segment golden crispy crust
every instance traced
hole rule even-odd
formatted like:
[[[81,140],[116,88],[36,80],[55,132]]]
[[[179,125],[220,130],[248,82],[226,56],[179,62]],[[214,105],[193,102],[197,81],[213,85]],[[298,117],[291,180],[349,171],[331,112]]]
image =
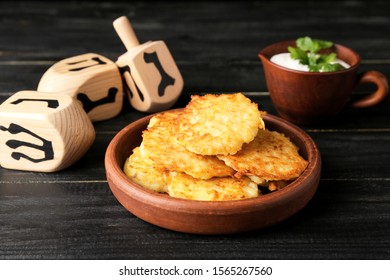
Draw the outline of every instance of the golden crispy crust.
[[[123,167],[124,172],[131,180],[144,187],[158,192],[167,192],[167,186],[166,181],[168,173],[162,168],[157,165],[150,159],[140,154],[140,148],[136,147],[133,152],[125,162]]]
[[[207,94],[203,96],[193,95],[189,104],[185,107],[184,111],[176,121],[174,127],[176,140],[182,145],[192,152],[203,155],[234,154],[240,150],[243,144],[251,142],[257,134],[258,129],[264,129],[264,123],[262,119],[262,112],[259,111],[257,104],[253,103],[241,93],[233,94]]]
[[[143,132],[141,145],[133,150],[133,154],[126,160],[123,170],[131,180],[146,188],[159,192],[164,192],[174,197],[196,200],[216,201],[245,199],[260,196],[259,186],[273,191],[281,189],[300,176],[307,166],[308,162],[299,155],[298,147],[293,144],[289,138],[280,133],[266,130],[262,118],[265,113],[258,110],[257,105],[240,93],[235,94],[207,94],[203,96],[192,96],[191,101],[184,110],[163,112],[155,115],[150,121],[147,128]]]
[[[196,179],[183,173],[171,173],[169,178],[168,189],[169,196],[194,200],[214,201],[235,200],[257,197],[260,195],[258,186],[247,178],[240,178],[242,179],[228,177],[222,178],[214,178],[207,180],[202,180]]]
[[[177,112],[167,112],[165,113],[161,113],[152,118],[148,126],[147,130],[143,131],[143,140],[141,144],[141,154],[151,159],[162,168],[169,171],[183,172],[200,179],[208,179],[214,177],[220,177],[233,176],[235,172],[232,168],[228,167],[225,163],[214,156],[203,156],[191,152],[176,142],[172,128],[174,120],[181,114]]]
[[[308,162],[299,155],[297,146],[292,143],[289,138],[278,132],[266,130],[259,130],[258,134],[252,142],[244,145],[241,151],[234,155],[224,156],[217,156],[223,161],[237,171],[235,177],[241,177],[245,175],[255,176],[268,181],[291,180],[295,179],[304,171],[307,166]]]

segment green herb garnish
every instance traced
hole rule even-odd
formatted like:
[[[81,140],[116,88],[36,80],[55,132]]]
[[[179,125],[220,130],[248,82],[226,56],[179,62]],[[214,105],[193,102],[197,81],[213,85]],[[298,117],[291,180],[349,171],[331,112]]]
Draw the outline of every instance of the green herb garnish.
[[[333,45],[333,43],[329,41],[311,39],[311,38],[306,36],[306,37],[297,38],[296,43],[297,47],[296,48],[289,46],[288,49],[291,55],[291,58],[294,59],[299,60],[300,63],[308,66],[310,72],[331,72],[340,70],[345,69],[341,64],[337,63],[333,63],[336,58],[336,53],[333,52],[329,54],[317,54],[321,50],[331,48]]]

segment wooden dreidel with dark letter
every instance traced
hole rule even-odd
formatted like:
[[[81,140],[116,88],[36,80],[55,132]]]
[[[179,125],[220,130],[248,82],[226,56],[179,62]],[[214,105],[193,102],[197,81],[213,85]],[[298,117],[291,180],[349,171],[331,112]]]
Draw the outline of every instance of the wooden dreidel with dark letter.
[[[95,131],[92,122],[80,104],[70,96],[61,94],[43,93],[32,91],[20,91],[10,97],[0,105],[0,164],[3,168],[43,172],[53,172],[61,170],[73,164],[85,154],[92,144],[95,138]]]
[[[122,109],[123,101],[123,89],[122,78],[116,63],[101,55],[93,53],[89,53],[80,55],[61,60],[50,67],[44,74],[39,82],[37,90],[41,92],[66,94],[79,100],[82,104],[84,109],[92,121],[100,121],[112,118],[118,115]]]
[[[126,17],[122,16],[114,21],[113,24],[116,31],[127,49],[126,53],[120,56],[116,62],[121,71],[124,82],[124,88],[128,95],[131,105],[136,109],[143,112],[155,112],[165,110],[171,107],[177,100],[181,93],[184,84],[183,79],[175,62],[171,54],[166,45],[163,41],[150,41],[143,44],[140,44],[130,23]]]

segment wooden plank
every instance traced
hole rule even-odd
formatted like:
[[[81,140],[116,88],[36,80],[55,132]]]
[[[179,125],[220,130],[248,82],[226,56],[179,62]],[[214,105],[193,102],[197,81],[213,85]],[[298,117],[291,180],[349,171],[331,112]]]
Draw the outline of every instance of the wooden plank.
[[[201,1],[186,5],[167,2],[153,3],[137,2],[133,4],[104,2],[99,4],[88,3],[57,3],[48,8],[46,3],[40,2],[22,4],[10,2],[0,4],[0,16],[5,19],[0,27],[0,33],[8,39],[0,42],[0,48],[3,58],[42,59],[57,60],[61,57],[81,54],[88,50],[92,50],[106,56],[112,54],[118,55],[125,50],[112,28],[112,20],[122,15],[130,16],[141,42],[164,39],[179,61],[189,56],[199,61],[208,61],[208,53],[215,53],[233,60],[248,60],[262,48],[271,43],[306,35],[330,40],[353,47],[366,59],[375,59],[386,58],[390,44],[383,35],[390,33],[390,19],[387,14],[388,4],[385,0],[366,3],[358,0],[355,5],[325,1],[318,4],[318,8],[308,7],[307,3],[296,1],[292,2],[282,1],[277,4],[250,2],[205,3]],[[320,22],[326,22],[326,28],[321,28]],[[178,25],[177,18],[181,19]],[[332,20],[328,20],[331,14]],[[284,7],[282,12],[280,7]]]
[[[334,122],[332,126],[328,124],[325,126],[305,127],[306,130],[316,143],[323,157],[323,167],[322,178],[387,178],[390,164],[390,130],[388,120],[385,114],[380,120],[383,126],[376,128],[378,121],[364,115],[357,119],[361,114],[357,113],[350,116],[346,116]],[[80,181],[87,180],[105,180],[104,159],[105,151],[109,143],[116,133],[130,123],[148,114],[136,112],[131,112],[122,115],[114,119],[95,124],[96,134],[96,138],[92,146],[88,151],[85,156],[72,166],[67,169],[57,173],[34,173],[11,170],[0,169],[0,182],[5,183],[5,182],[26,183],[30,181],[53,181],[57,180],[61,181],[68,180]],[[351,122],[363,124],[362,127],[346,126]],[[367,119],[372,120],[374,125],[367,123]]]
[[[0,258],[37,259],[45,258],[84,259],[120,258],[133,259],[282,259],[305,259],[309,256],[314,259],[387,259],[390,255],[389,221],[390,205],[390,181],[386,179],[372,181],[366,186],[359,186],[360,180],[321,180],[319,189],[311,202],[301,211],[289,219],[271,228],[248,233],[222,236],[207,236],[178,233],[153,226],[138,219],[124,209],[111,194],[104,183],[46,183],[30,184],[28,189],[20,185],[1,186],[0,207],[2,222]]]
[[[104,162],[105,149],[114,135],[124,126],[148,114],[138,112],[126,105],[118,117],[94,124],[97,134],[94,144],[84,157],[70,168],[56,173],[39,173],[0,169],[0,259],[260,259],[390,259],[390,181],[389,176],[390,156],[389,97],[382,104],[368,109],[346,109],[335,119],[325,123],[302,127],[316,142],[322,155],[323,165],[321,181],[317,193],[304,209],[286,221],[268,229],[242,234],[223,236],[207,236],[178,233],[153,226],[137,218],[123,208],[111,193],[105,177]],[[181,2],[165,1],[153,2],[141,1],[127,2],[97,1],[57,2],[53,3],[18,1],[0,2],[0,103],[16,91],[36,88],[41,76],[55,61],[87,52],[95,52],[114,60],[125,51],[112,26],[112,20],[126,14],[130,19],[141,42],[163,39],[172,52],[185,81],[184,91],[175,108],[185,107],[191,94],[243,91],[264,110],[276,115],[265,84],[262,66],[256,54],[268,44],[305,35],[330,40],[353,47],[362,57],[361,71],[378,70],[390,77],[389,58],[390,41],[385,35],[390,33],[389,0],[362,1],[282,1],[274,2],[242,1],[230,2],[190,1]],[[373,90],[372,85],[357,88],[357,95],[367,94]]]
[[[209,62],[203,63],[196,60],[190,61],[177,61],[178,67],[184,79],[184,88],[182,92],[184,95],[215,92],[236,92],[240,91],[255,92],[268,92],[265,79],[262,65],[255,53],[250,61],[232,62],[227,58],[217,61],[213,54],[209,54]],[[39,63],[31,65],[31,63],[21,64],[5,63],[0,61],[0,67],[3,69],[0,74],[0,84],[1,88],[0,97],[4,96],[8,96],[20,90],[36,89],[40,79],[45,72],[54,62],[48,60],[47,64]],[[359,72],[373,70],[380,71],[390,78],[390,70],[389,65],[384,63],[376,64],[362,64]],[[355,90],[359,93],[363,93],[374,92],[372,86],[361,85]],[[110,60],[115,58],[108,57]]]

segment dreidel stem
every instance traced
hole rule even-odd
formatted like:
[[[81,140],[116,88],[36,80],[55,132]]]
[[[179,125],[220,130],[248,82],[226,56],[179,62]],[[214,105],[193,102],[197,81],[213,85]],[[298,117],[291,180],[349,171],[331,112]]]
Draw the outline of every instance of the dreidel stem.
[[[127,50],[129,50],[134,47],[138,46],[140,44],[135,33],[133,28],[132,27],[130,22],[126,16],[122,16],[118,18],[113,22],[114,29],[116,30],[116,31],[121,40],[125,46]]]

